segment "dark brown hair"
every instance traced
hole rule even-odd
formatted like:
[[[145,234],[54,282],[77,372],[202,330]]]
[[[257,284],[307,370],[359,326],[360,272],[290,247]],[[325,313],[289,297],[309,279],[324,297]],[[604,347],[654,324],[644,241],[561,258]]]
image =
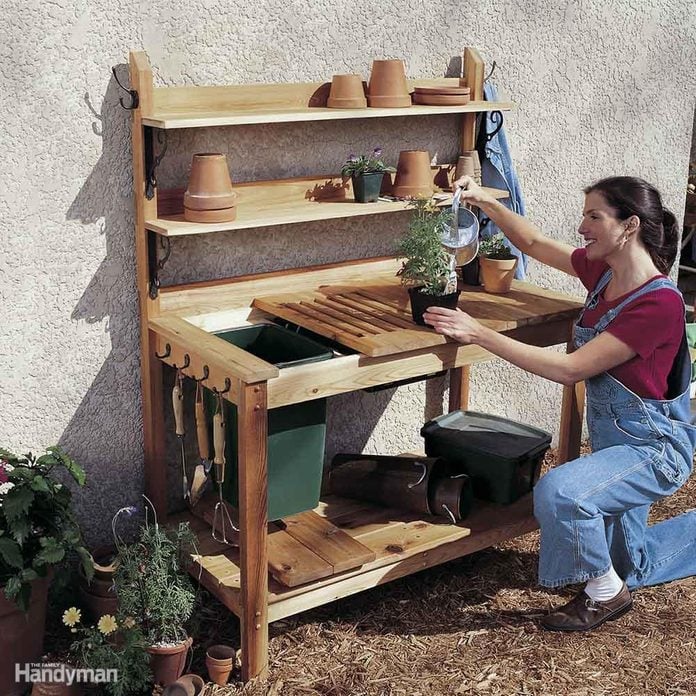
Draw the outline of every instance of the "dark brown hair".
[[[639,237],[647,249],[655,265],[662,274],[668,274],[676,258],[679,244],[679,228],[675,217],[672,212],[663,207],[660,192],[653,186],[638,177],[618,176],[600,180],[584,189],[584,193],[599,192],[610,206],[615,209],[618,219],[625,220],[634,214],[640,219]]]

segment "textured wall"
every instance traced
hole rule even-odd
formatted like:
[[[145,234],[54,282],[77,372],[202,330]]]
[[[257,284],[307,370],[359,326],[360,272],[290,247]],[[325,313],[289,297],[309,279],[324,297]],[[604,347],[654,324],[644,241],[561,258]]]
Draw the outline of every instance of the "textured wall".
[[[549,234],[573,243],[582,203],[581,187],[597,177],[614,173],[639,174],[656,183],[678,215],[682,211],[696,87],[693,8],[687,0],[548,2],[529,0],[446,1],[384,0],[215,2],[206,0],[156,2],[11,0],[3,6],[0,74],[3,116],[0,142],[4,156],[0,252],[0,445],[24,450],[59,442],[88,468],[91,488],[81,497],[81,513],[94,537],[117,506],[131,502],[142,487],[142,448],[129,128],[110,69],[115,64],[123,77],[129,49],[147,50],[159,85],[326,80],[335,72],[368,72],[372,57],[405,57],[410,77],[442,76],[463,45],[476,45],[487,62],[497,61],[496,84],[520,106],[505,120],[531,217]],[[405,146],[427,147],[446,160],[455,154],[454,118],[439,118],[255,127],[174,134],[161,172],[162,184],[184,184],[191,152],[211,148],[228,153],[236,180],[336,170],[347,152],[381,144],[390,160]],[[166,281],[226,275],[388,252],[406,223],[403,214],[384,217],[246,231],[175,242]],[[419,423],[441,410],[442,379],[396,391],[339,397],[331,401],[329,450],[362,448],[387,453],[419,446]],[[474,370],[472,406],[556,429],[561,389],[496,362]],[[535,283],[579,294],[577,282],[532,264],[530,276]]]

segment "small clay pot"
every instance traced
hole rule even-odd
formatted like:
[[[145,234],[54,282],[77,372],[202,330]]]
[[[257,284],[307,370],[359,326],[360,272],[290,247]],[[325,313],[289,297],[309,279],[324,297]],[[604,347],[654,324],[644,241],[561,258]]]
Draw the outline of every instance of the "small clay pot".
[[[96,548],[91,554],[94,570],[94,577],[104,580],[112,580],[117,567],[117,549],[113,546],[104,546]]]
[[[486,292],[497,294],[503,294],[510,291],[517,263],[517,258],[507,259],[493,259],[485,257],[480,257],[480,271],[481,281]]]
[[[209,677],[216,685],[226,685],[235,664],[235,658],[236,654],[235,649],[230,646],[222,645],[216,645],[209,647],[206,653],[206,665]]]
[[[104,615],[109,615],[116,616],[118,611],[119,605],[118,598],[114,592],[111,596],[105,597],[94,594],[86,587],[79,587],[80,603],[86,614],[86,618],[96,623]]]
[[[463,155],[458,158],[455,170],[455,180],[465,176],[469,176],[474,178],[476,173],[474,161],[471,155]]]
[[[369,107],[385,108],[402,107],[408,107],[412,105],[405,74],[404,60],[397,59],[395,60],[374,60],[369,81],[367,102]]]
[[[183,672],[186,662],[188,652],[192,644],[192,638],[190,637],[181,643],[172,647],[149,646],[145,649],[150,655],[150,666],[152,670],[155,684],[166,686],[178,680]]]
[[[408,292],[410,299],[412,317],[415,323],[421,326],[426,326],[423,315],[428,307],[435,306],[453,309],[457,307],[460,291],[458,290],[449,294],[437,296],[421,292],[422,286],[408,288]]]
[[[365,96],[365,84],[360,75],[354,74],[349,74],[345,75],[333,75],[329,96],[327,102],[327,107],[332,108],[367,108],[367,100]]]
[[[236,219],[237,210],[236,206],[228,208],[204,210],[197,210],[185,208],[184,213],[185,220],[190,222],[209,223],[231,222]]]
[[[400,151],[394,184],[392,190],[394,196],[402,198],[406,197],[429,196],[433,194],[433,176],[430,165],[430,156],[427,151],[417,150]]]
[[[162,696],[198,696],[203,690],[205,686],[205,682],[200,676],[193,674],[187,674],[182,676],[174,682],[166,687],[162,693]]]
[[[188,210],[214,210],[229,209],[236,205],[237,194],[232,190],[232,185],[225,155],[220,153],[200,153],[193,155],[190,177],[187,190],[184,194],[184,201],[185,215]]]
[[[35,682],[32,687],[31,696],[79,696],[83,693],[79,684],[75,683],[68,685],[66,683],[50,682]]]

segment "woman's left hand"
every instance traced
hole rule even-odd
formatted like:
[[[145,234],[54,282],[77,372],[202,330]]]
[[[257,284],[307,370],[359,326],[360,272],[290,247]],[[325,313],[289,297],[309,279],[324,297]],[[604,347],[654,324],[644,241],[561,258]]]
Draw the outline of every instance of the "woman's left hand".
[[[423,316],[425,323],[433,327],[436,332],[465,344],[478,343],[482,328],[481,324],[466,313],[458,309],[454,310],[440,307],[429,307],[426,311]]]

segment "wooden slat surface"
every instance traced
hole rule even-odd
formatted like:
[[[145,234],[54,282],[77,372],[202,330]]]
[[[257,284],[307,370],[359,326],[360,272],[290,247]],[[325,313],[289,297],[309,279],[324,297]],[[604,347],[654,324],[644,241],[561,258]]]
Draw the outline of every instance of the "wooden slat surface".
[[[325,286],[314,291],[257,297],[253,303],[253,307],[308,329],[368,356],[377,357],[441,345],[448,342],[446,338],[434,332],[431,328],[418,326],[411,319],[407,290],[399,284],[398,279],[386,277],[371,286]],[[498,331],[507,331],[526,325],[573,317],[577,312],[579,306],[576,302],[538,293],[529,293],[516,287],[506,295],[491,295],[478,288],[463,286],[458,306],[486,325]]]

